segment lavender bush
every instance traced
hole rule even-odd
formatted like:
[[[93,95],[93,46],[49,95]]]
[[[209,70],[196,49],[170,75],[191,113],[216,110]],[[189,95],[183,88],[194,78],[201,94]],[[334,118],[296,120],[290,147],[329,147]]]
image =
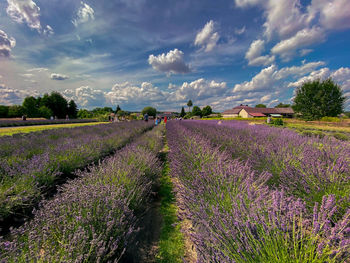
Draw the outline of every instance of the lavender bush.
[[[282,188],[289,194],[301,198],[307,202],[308,207],[312,208],[316,202],[321,203],[324,195],[335,194],[340,213],[344,213],[346,209],[350,206],[350,143],[339,141],[333,138],[315,138],[305,137],[287,129],[274,128],[261,125],[249,125],[244,122],[232,121],[219,123],[216,121],[187,121],[182,124],[188,128],[201,134],[221,149],[230,153],[233,158],[238,158],[242,160],[249,160],[250,164],[258,171],[269,171],[273,176],[268,183],[275,187]]]
[[[158,159],[153,151],[156,151],[153,141],[157,141],[161,127],[155,131],[149,132],[144,135],[136,142],[124,148],[97,166],[90,167],[88,171],[78,171],[79,178],[69,182],[60,188],[60,193],[52,200],[42,202],[39,209],[35,213],[34,219],[20,228],[12,230],[10,240],[2,240],[0,245],[1,249],[1,260],[7,262],[118,262],[137,231],[137,222],[145,208],[151,194],[152,186],[161,169]],[[145,145],[151,145],[151,150]]]
[[[0,178],[1,182],[0,191],[0,222],[5,218],[12,214],[25,208],[31,206],[41,199],[42,193],[51,186],[53,186],[62,173],[68,174],[79,168],[83,167],[116,150],[127,143],[132,137],[137,135],[152,126],[143,122],[126,123],[110,124],[106,124],[88,127],[69,128],[53,130],[49,130],[38,133],[33,133],[25,135],[6,136],[0,138]]]
[[[274,176],[266,171],[258,172],[254,169],[254,160],[247,158],[243,162],[238,159],[232,159],[231,153],[212,145],[212,141],[206,138],[213,130],[201,127],[201,134],[191,129],[186,128],[196,123],[183,122],[169,122],[167,128],[168,142],[170,149],[169,157],[172,176],[176,178],[178,193],[183,200],[182,215],[191,221],[193,226],[192,240],[196,246],[199,262],[344,262],[349,259],[350,239],[350,209],[341,218],[334,222],[334,214],[337,209],[335,195],[324,195],[320,207],[315,203],[313,211],[309,211],[305,202],[280,190],[273,190],[266,184]]]

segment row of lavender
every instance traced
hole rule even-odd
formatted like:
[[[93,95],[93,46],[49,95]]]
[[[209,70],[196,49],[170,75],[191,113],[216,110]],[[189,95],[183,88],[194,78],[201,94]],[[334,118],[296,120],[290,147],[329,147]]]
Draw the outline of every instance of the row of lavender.
[[[30,207],[41,199],[44,192],[55,184],[62,174],[66,175],[72,172],[76,169],[81,168],[116,150],[124,145],[134,136],[140,134],[152,125],[142,122],[135,122],[131,123],[103,124],[94,126],[48,130],[42,132],[0,137],[0,144],[0,223],[14,213],[20,212],[27,207]]]
[[[89,171],[77,172],[78,178],[69,182],[60,188],[60,193],[52,200],[42,202],[32,221],[19,228],[12,231],[10,240],[1,240],[0,245],[0,261],[9,262],[117,262],[122,256],[127,247],[131,242],[137,231],[138,222],[150,198],[153,187],[161,170],[161,166],[156,154],[162,147],[162,125],[141,136],[133,143],[120,150],[113,156],[106,159],[97,166],[90,167]]]
[[[212,132],[218,132],[207,125],[194,122],[168,122],[167,131],[168,142],[170,149],[169,157],[172,176],[178,178],[176,188],[183,201],[182,216],[191,220],[193,227],[191,238],[197,248],[198,262],[345,262],[349,259],[350,239],[350,208],[345,212],[337,212],[336,198],[334,194],[324,194],[320,204],[315,203],[311,212],[306,202],[278,188],[271,187],[271,182],[275,176],[268,171],[257,170],[256,156],[235,155],[240,158],[232,158],[232,151],[240,152],[240,144],[220,147],[215,145],[209,138],[221,140],[220,135],[216,136]],[[242,135],[240,140],[245,140],[245,149],[250,147],[249,143],[253,143],[253,139]],[[236,136],[233,129],[228,130],[224,127],[225,132],[230,136]],[[248,126],[241,130],[249,135]],[[254,138],[263,137],[263,133]],[[221,137],[226,134],[220,133]]]
[[[27,120],[25,121],[17,119],[0,119],[0,127],[4,127],[23,126],[40,125],[55,124],[74,123],[84,123],[97,122],[97,120],[93,119],[72,119],[68,120],[64,119],[48,120],[47,119],[33,120]]]
[[[241,160],[249,160],[250,165],[257,171],[269,171],[273,176],[269,181],[269,185],[282,189],[289,194],[300,198],[307,202],[309,207],[313,207],[316,201],[320,203],[324,195],[335,194],[337,202],[342,211],[350,206],[350,143],[337,140],[335,138],[327,137],[323,138],[302,136],[291,130],[271,127],[260,125],[250,125],[244,122],[234,121],[223,122],[211,121],[202,122],[198,121],[184,122],[184,126],[203,135],[215,145],[229,153],[233,159],[238,158]]]

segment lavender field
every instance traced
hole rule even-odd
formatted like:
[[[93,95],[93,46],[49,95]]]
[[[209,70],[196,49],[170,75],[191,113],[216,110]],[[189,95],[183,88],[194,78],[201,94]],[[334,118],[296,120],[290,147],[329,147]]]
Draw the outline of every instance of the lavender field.
[[[144,224],[145,215],[157,195],[163,191],[160,181],[164,173],[168,173],[173,189],[176,211],[179,222],[167,227],[181,230],[184,236],[182,243],[185,247],[183,254],[176,258],[163,256],[162,244],[170,242],[171,236],[166,235],[154,248],[161,251],[153,259],[148,257],[147,262],[346,262],[350,259],[350,143],[331,138],[305,137],[289,130],[235,121],[213,121],[171,120],[167,124],[154,127],[151,123],[139,122],[99,125],[92,127],[65,129],[8,137],[0,143],[1,181],[1,216],[8,219],[14,213],[35,207],[33,217],[18,227],[12,227],[9,233],[0,238],[0,262],[133,262],[127,254],[139,254],[139,231],[149,231]],[[45,193],[69,175],[72,179],[58,187],[58,192],[50,198]],[[167,218],[164,214],[154,214],[154,220],[159,216],[164,217],[158,227],[163,229]],[[176,250],[172,244],[167,248]],[[146,249],[143,254],[152,253]]]

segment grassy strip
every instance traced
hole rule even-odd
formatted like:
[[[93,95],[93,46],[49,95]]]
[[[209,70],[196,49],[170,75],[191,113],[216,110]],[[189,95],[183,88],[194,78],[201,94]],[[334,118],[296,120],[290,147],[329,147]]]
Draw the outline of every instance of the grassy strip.
[[[176,200],[173,191],[173,185],[169,173],[170,169],[168,163],[166,159],[166,155],[168,151],[168,147],[165,141],[165,145],[163,151],[163,156],[164,164],[160,181],[160,187],[159,194],[161,198],[161,209],[160,209],[163,220],[160,237],[159,246],[159,250],[155,260],[158,262],[170,263],[175,262],[183,262],[183,258],[185,253],[184,241],[184,237],[180,230],[181,228],[177,215],[177,208],[175,204]]]
[[[66,128],[71,128],[83,126],[89,126],[101,124],[106,122],[92,122],[88,123],[80,123],[60,124],[44,125],[40,125],[33,127],[17,127],[1,128],[0,131],[0,136],[4,136],[8,135],[10,136],[14,134],[21,133],[27,133],[34,132],[51,129]]]

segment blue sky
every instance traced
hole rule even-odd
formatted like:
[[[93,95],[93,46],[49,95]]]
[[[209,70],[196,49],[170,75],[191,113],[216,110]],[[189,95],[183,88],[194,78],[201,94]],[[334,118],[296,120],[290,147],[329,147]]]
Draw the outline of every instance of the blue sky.
[[[332,77],[342,88],[346,96],[350,97],[350,0],[177,0],[102,0],[98,1],[46,0],[0,0],[0,105],[21,104],[23,98],[30,95],[37,96],[53,91],[58,91],[68,99],[74,99],[80,108],[89,108],[118,105],[125,110],[140,110],[145,106],[151,105],[160,110],[180,111],[190,98],[196,106],[210,105],[216,111],[222,111],[243,103],[252,106],[262,103],[272,107],[280,102],[291,103],[295,88],[308,80]],[[350,110],[348,101],[345,109]]]

